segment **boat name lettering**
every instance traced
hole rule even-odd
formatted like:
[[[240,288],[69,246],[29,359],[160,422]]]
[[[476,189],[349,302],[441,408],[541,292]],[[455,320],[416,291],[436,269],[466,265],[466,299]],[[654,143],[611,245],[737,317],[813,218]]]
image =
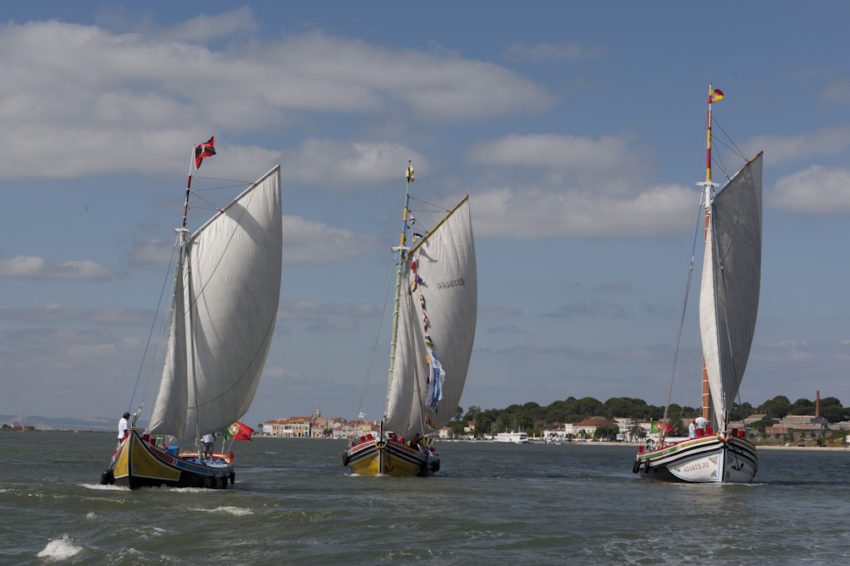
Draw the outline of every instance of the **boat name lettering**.
[[[439,282],[436,287],[439,289],[446,289],[454,287],[461,286],[465,285],[464,279],[462,278],[452,280]]]
[[[685,466],[680,470],[683,472],[688,472],[702,470],[710,467],[709,462],[705,461],[702,461],[690,464]]]

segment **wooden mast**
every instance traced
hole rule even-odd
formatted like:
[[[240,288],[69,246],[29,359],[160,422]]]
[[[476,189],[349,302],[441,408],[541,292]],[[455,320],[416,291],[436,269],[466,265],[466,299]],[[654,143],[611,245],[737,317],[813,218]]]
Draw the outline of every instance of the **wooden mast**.
[[[704,232],[704,245],[707,246],[708,240],[708,234],[710,219],[710,207],[712,188],[713,186],[711,174],[711,138],[712,120],[711,116],[712,108],[712,104],[715,98],[715,92],[710,83],[709,85],[707,118],[706,159],[706,174],[704,184],[705,225]],[[704,354],[703,357],[702,396],[702,416],[710,422],[710,391],[707,371]]]
[[[406,174],[405,197],[403,215],[402,229],[399,246],[393,249],[398,252],[397,259],[397,268],[395,292],[393,318],[391,338],[391,345],[389,369],[387,395],[389,396],[393,377],[397,339],[401,280],[404,262],[407,256],[406,251],[406,237],[408,228],[409,206],[409,184],[414,181],[414,171],[410,160],[408,166]]]

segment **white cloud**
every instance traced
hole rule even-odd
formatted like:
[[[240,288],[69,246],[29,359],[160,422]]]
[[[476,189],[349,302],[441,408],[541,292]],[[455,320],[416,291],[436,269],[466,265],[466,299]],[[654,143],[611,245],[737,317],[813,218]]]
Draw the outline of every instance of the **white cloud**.
[[[648,157],[647,152],[635,143],[636,138],[630,134],[603,136],[597,139],[555,134],[529,134],[525,135],[510,135],[496,140],[474,144],[467,153],[467,159],[473,163],[485,165],[501,172],[511,173],[511,169],[522,168],[537,175],[542,182],[553,187],[573,189],[584,187],[590,189],[593,193],[624,194],[634,193],[638,189],[634,179],[647,168]]]
[[[826,168],[818,165],[814,165],[804,170],[780,179],[776,184],[773,190],[768,193],[770,205],[794,212],[819,215],[843,215],[850,214],[850,170],[838,168]]]
[[[113,271],[92,260],[77,260],[61,262],[49,262],[40,257],[32,256],[17,256],[10,259],[0,259],[0,277],[5,277],[29,279],[78,279],[83,280],[110,279],[116,276]]]
[[[536,187],[524,188],[498,188],[475,193],[471,198],[474,227],[476,235],[498,237],[513,237],[523,239],[537,239],[551,237],[628,238],[651,237],[682,233],[692,227],[699,196],[692,188],[673,185],[651,187],[640,194],[618,197],[577,190],[553,191]]]
[[[166,37],[181,41],[202,41],[245,34],[250,34],[258,29],[259,25],[249,7],[246,6],[220,14],[214,15],[202,15],[168,28],[153,31],[161,37]]]
[[[625,314],[625,309],[618,304],[595,301],[596,302],[579,302],[565,303],[553,311],[544,314],[545,317],[566,318],[577,316],[585,316],[609,318],[622,318]]]
[[[471,199],[475,230],[477,235],[528,239],[568,236],[597,238],[616,237],[651,237],[679,233],[692,225],[699,194],[695,189],[674,185],[642,186],[638,180],[649,161],[647,152],[634,145],[635,138],[628,134],[606,136],[596,139],[550,134],[509,135],[493,141],[478,143],[469,150],[467,157],[472,162],[491,166],[490,175],[516,175],[516,170],[521,169],[534,175],[534,180],[527,182],[514,180],[473,192]]]
[[[374,252],[386,246],[375,237],[371,236],[358,235],[348,230],[330,227],[322,223],[306,220],[297,216],[284,215],[283,222],[283,257],[285,263],[300,263],[313,264],[328,263]]]
[[[197,42],[222,34],[235,34],[255,26],[250,10],[242,9],[217,16],[197,18],[169,29],[119,34],[102,28],[51,21],[0,25],[0,124],[0,145],[5,146],[3,177],[49,176],[62,177],[126,171],[143,172],[170,171],[180,166],[190,147],[215,132],[226,142],[228,134],[242,134],[276,125],[282,127],[293,113],[389,114],[429,122],[474,120],[508,112],[535,112],[552,105],[555,97],[539,85],[506,68],[449,54],[382,48],[357,40],[336,38],[318,32],[269,41],[248,38],[229,42],[218,49]],[[371,146],[379,158],[393,148]],[[263,164],[273,156],[260,152]],[[355,162],[363,162],[370,147]]]
[[[283,214],[283,259],[286,264],[324,264],[372,253],[387,247],[386,243],[373,236],[358,234],[346,229],[335,228],[323,223],[305,219],[299,216]],[[127,261],[131,266],[144,268],[160,267],[168,264],[174,250],[175,241],[137,235],[131,250],[127,253]],[[4,262],[0,258],[0,275],[9,274],[4,272]],[[17,273],[24,268],[16,268]],[[10,266],[5,271],[12,271]],[[14,260],[6,260],[10,263]]]
[[[514,60],[525,60],[535,62],[553,62],[568,61],[573,62],[590,59],[597,59],[605,56],[606,52],[603,48],[590,48],[577,41],[573,41],[561,44],[547,43],[540,43],[532,45],[517,43],[511,44],[506,51],[507,58]]]
[[[158,238],[144,237],[141,235],[136,235],[132,248],[127,254],[127,262],[134,267],[160,267],[168,264],[176,245],[176,237],[169,240],[163,240]]]
[[[746,141],[743,145],[748,157],[752,157],[758,152],[764,150],[766,159],[773,163],[804,160],[817,155],[830,155],[840,153],[850,145],[850,126],[839,126],[831,128],[827,128],[794,136],[783,136],[767,135],[754,137]]]
[[[604,136],[597,140],[569,135],[551,134],[530,134],[526,135],[510,135],[493,141],[478,143],[468,151],[468,160],[485,165],[536,167],[573,171],[605,171],[614,166],[623,167],[625,159],[638,160],[633,156],[634,148],[629,146],[636,140],[632,135]]]
[[[424,156],[403,144],[392,143],[343,142],[331,140],[307,139],[298,148],[284,152],[283,159],[285,179],[332,191],[349,192],[356,187],[367,186],[372,189],[382,185],[392,188],[399,186],[389,184],[394,179],[400,183],[403,178],[404,166],[411,159],[416,165],[417,171],[427,169],[428,165]]]
[[[829,102],[842,105],[846,105],[848,102],[848,92],[850,92],[850,81],[846,80],[837,80],[825,87],[822,93],[822,97]]]
[[[74,310],[57,303],[50,303],[41,307],[35,308],[22,307],[9,309],[0,309],[0,319],[10,320],[33,323],[64,323],[72,321],[114,325],[149,325],[153,315],[151,311],[142,309],[118,307],[102,307],[90,310]]]
[[[656,346],[625,348],[613,348],[605,350],[588,350],[568,345],[555,345],[523,344],[503,348],[483,349],[497,355],[503,355],[520,360],[526,360],[535,358],[539,356],[562,356],[568,359],[579,361],[594,361],[612,363],[658,361],[666,361],[670,359],[671,354],[669,346]]]
[[[278,313],[278,319],[283,320],[315,321],[324,317],[335,316],[360,318],[365,317],[375,317],[376,309],[374,305],[366,303],[339,304],[335,303],[320,303],[310,300],[300,300],[298,301],[285,301],[281,303]]]

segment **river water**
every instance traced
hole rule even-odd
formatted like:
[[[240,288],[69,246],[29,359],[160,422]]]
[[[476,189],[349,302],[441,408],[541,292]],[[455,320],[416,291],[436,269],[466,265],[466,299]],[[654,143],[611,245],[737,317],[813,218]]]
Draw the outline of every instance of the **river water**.
[[[218,562],[240,565],[427,564],[449,565],[506,564],[847,564],[850,560],[850,451],[760,450],[760,471],[751,485],[686,485],[649,482],[631,473],[634,447],[614,445],[513,445],[479,442],[439,443],[442,471],[427,478],[358,477],[341,464],[343,441],[259,438],[237,444],[235,490],[148,489],[133,491],[97,483],[115,442],[112,433],[0,432],[0,564],[200,564]]]

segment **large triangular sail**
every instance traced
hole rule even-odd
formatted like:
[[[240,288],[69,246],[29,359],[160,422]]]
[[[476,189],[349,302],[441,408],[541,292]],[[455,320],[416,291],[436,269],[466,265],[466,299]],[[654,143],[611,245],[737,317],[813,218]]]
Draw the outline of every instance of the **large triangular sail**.
[[[280,168],[276,166],[242,193],[227,207],[196,231],[185,245],[186,255],[177,278],[186,282],[187,304],[180,308],[176,299],[171,333],[174,353],[167,358],[163,376],[169,379],[161,384],[149,432],[172,434],[185,441],[199,434],[223,430],[247,412],[256,391],[270,346],[275,325],[280,291],[282,256],[282,228]],[[177,417],[172,409],[161,409],[172,395],[163,391],[166,386],[169,390],[183,387],[186,397],[184,412]],[[192,339],[184,338],[181,350],[178,335],[180,326],[191,328]],[[171,383],[182,379],[182,386]]]
[[[714,414],[721,430],[725,429],[726,414],[735,398],[745,371],[753,339],[758,307],[760,285],[762,226],[762,153],[744,166],[708,204],[710,213],[706,242],[700,297],[700,331]]]
[[[387,395],[385,426],[403,436],[432,432],[444,426],[454,418],[464,387],[473,344],[477,317],[477,277],[474,244],[468,198],[464,198],[455,209],[407,254],[403,268],[394,364]]]

